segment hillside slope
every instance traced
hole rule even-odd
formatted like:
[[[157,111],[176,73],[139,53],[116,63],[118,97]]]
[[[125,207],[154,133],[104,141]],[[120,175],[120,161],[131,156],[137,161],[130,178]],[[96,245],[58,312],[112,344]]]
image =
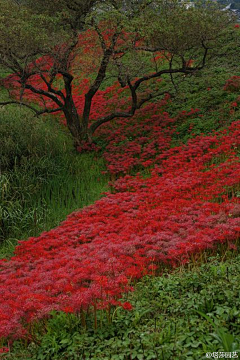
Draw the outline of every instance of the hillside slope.
[[[239,240],[240,224],[240,206],[239,202],[240,166],[239,158],[240,134],[240,122],[236,121],[225,131],[208,136],[197,137],[184,146],[170,149],[155,159],[155,167],[147,179],[128,177],[119,180],[114,184],[117,194],[110,194],[93,205],[72,214],[59,227],[23,242],[16,249],[16,255],[9,261],[1,261],[0,279],[1,283],[1,318],[0,322],[1,336],[18,338],[26,336],[31,328],[30,323],[34,320],[43,318],[52,310],[62,310],[68,312],[85,312],[91,309],[105,309],[112,305],[119,305],[118,298],[125,292],[130,290],[132,281],[145,275],[158,273],[166,266],[175,266],[188,262],[190,258],[195,262],[201,255],[202,250],[236,248]],[[128,304],[121,304],[127,308]]]

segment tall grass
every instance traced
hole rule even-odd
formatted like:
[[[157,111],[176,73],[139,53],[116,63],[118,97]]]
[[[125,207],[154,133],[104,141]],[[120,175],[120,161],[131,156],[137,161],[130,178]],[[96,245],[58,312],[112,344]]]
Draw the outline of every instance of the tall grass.
[[[30,112],[13,107],[0,111],[0,235],[0,258],[11,255],[17,240],[39,235],[40,233],[58,225],[71,212],[93,202],[100,197],[102,192],[106,191],[108,179],[102,172],[105,168],[104,161],[95,154],[77,154],[74,150],[69,136],[64,127],[60,127],[54,119],[48,118],[41,119],[33,118]]]

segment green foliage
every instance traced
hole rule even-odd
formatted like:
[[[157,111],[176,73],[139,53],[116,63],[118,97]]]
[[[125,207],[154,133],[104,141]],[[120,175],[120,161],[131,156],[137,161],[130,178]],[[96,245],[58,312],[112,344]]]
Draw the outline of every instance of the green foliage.
[[[151,14],[151,26],[149,26],[149,13],[145,13],[148,18],[144,18],[145,29],[144,29],[155,46],[170,52],[169,56],[171,54],[179,58],[180,64],[182,60],[187,61],[195,57],[198,51],[204,51],[203,44],[210,49],[211,45],[216,46],[216,40],[230,22],[230,16],[218,9],[215,3],[211,1],[198,1],[197,6],[188,8],[183,4],[177,0],[173,0],[168,2],[159,0],[154,3]]]
[[[57,225],[72,211],[95,201],[106,189],[107,177],[101,174],[101,170],[104,170],[104,162],[94,154],[78,154],[71,150],[71,141],[65,132],[58,124],[49,118],[43,119],[34,118],[26,111],[16,111],[16,107],[6,110],[1,110],[0,125],[0,156],[1,160],[0,193],[0,219],[1,227],[0,238],[7,240],[11,250],[15,239],[24,238],[37,235],[42,231],[49,229]],[[7,249],[5,242],[0,255],[5,256]]]
[[[219,342],[219,343],[226,353],[227,352],[240,351],[239,344],[240,346],[238,339],[230,333],[225,331],[227,330],[223,327],[218,327],[218,325],[208,316],[200,311],[197,311],[197,313],[204,317],[212,325],[216,332],[211,335]],[[239,312],[237,312],[238,316]]]
[[[40,50],[43,53],[53,48],[56,44],[61,43],[63,39],[67,39],[67,33],[60,22],[58,16],[54,17],[45,13],[39,14],[35,13],[24,6],[19,6],[16,1],[2,0],[0,2],[1,7],[0,22],[0,61],[1,65],[5,66],[8,55],[11,59],[12,67],[14,63],[16,64],[20,70],[20,65],[35,59]],[[16,58],[11,57],[11,51],[18,55],[18,64]]]
[[[164,274],[160,277],[147,277],[137,284],[135,292],[128,295],[127,300],[133,304],[133,310],[126,312],[120,307],[111,312],[111,323],[104,312],[98,313],[98,319],[101,326],[93,332],[91,324],[87,323],[87,327],[82,327],[80,317],[71,314],[57,313],[52,314],[52,318],[45,324],[46,331],[39,330],[39,337],[25,351],[22,343],[16,343],[11,355],[6,356],[5,359],[21,359],[54,360],[69,359],[95,360],[99,359],[110,360],[147,359],[160,360],[177,359],[181,360],[190,359],[206,359],[205,352],[232,351],[240,351],[240,300],[239,296],[240,286],[239,282],[240,256],[222,263],[218,258],[211,258],[209,263],[203,265],[199,268],[178,270],[171,274]]]
[[[167,108],[167,110],[173,117],[177,117],[176,128],[176,132],[173,137],[173,146],[180,144],[182,142],[186,142],[194,136],[202,134],[208,134],[213,131],[223,129],[234,121],[240,119],[240,105],[232,109],[232,103],[236,102],[239,95],[225,90],[224,87],[228,79],[234,74],[240,76],[239,67],[240,48],[236,48],[236,43],[224,41],[221,46],[221,50],[224,55],[218,58],[214,58],[209,62],[208,67],[190,77],[186,77],[184,82],[176,80],[175,86],[177,90],[171,102]],[[191,109],[199,109],[199,111],[191,115],[182,115],[183,108],[186,113],[191,112]]]

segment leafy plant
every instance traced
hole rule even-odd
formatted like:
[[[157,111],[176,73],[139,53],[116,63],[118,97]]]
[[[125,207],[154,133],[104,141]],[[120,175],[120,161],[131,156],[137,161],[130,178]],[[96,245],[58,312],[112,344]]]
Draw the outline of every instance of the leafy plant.
[[[225,352],[229,352],[240,351],[240,344],[237,338],[230,333],[226,331],[225,327],[220,327],[207,315],[200,311],[196,311],[199,315],[203,316],[213,327],[215,329],[215,333],[211,335],[218,341],[222,348]]]
[[[240,332],[240,318],[236,311],[232,313],[234,303],[236,308],[240,307],[239,290],[239,256],[230,258],[224,264],[219,257],[209,259],[209,263],[193,268],[176,269],[173,273],[166,272],[160,277],[144,277],[136,286],[135,291],[125,296],[122,301],[130,301],[133,306],[133,310],[127,312],[119,306],[112,314],[111,321],[99,310],[98,315],[99,327],[93,330],[94,318],[93,314],[87,318],[86,327],[82,326],[81,314],[77,315],[69,313],[57,312],[52,313],[50,319],[36,325],[35,332],[36,341],[31,343],[26,347],[23,341],[15,342],[10,355],[6,354],[4,358],[14,360],[18,358],[46,360],[55,359],[83,359],[87,360],[104,359],[118,359],[129,360],[134,357],[136,359],[168,360],[175,358],[182,360],[187,358],[196,360],[205,358],[206,352],[237,351]],[[207,300],[210,293],[215,305],[206,315],[198,310]],[[226,318],[226,314],[232,315]]]

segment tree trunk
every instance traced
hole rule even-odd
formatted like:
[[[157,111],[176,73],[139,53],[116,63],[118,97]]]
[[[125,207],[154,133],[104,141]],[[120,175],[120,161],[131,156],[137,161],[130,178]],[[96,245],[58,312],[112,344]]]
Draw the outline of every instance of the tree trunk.
[[[76,148],[82,144],[82,142],[87,141],[89,140],[88,133],[88,129],[87,124],[82,123],[78,114],[76,107],[72,98],[71,96],[70,98],[66,98],[65,104],[63,110],[66,120],[68,128],[73,138],[74,143],[74,147]]]

